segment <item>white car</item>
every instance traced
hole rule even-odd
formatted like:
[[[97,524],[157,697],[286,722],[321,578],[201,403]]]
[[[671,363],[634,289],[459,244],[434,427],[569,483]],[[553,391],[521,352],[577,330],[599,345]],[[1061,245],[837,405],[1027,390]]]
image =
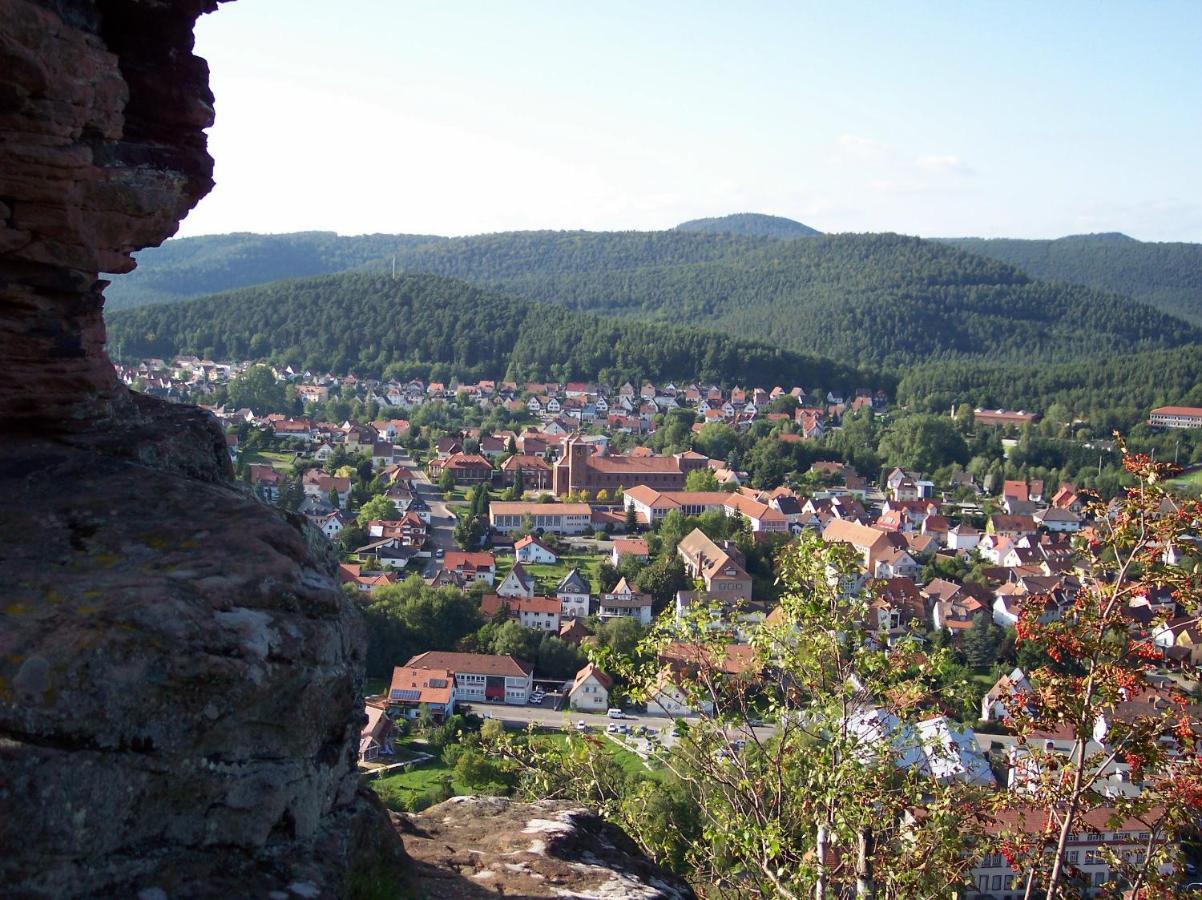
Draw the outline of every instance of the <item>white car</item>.
[[[612,719],[620,719],[624,718],[624,712],[619,708],[609,708],[607,714],[608,717]]]
[[[609,723],[606,729],[607,733],[616,734],[620,732],[621,728],[617,723]]]
[[[576,722],[575,727],[578,732],[585,732],[589,729],[587,724],[584,720],[580,720]]]

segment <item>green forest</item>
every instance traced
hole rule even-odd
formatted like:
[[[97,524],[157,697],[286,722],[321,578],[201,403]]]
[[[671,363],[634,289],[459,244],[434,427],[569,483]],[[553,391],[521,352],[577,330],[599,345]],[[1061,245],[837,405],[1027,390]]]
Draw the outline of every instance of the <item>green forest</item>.
[[[501,290],[511,296],[586,312],[640,319],[733,334],[799,352],[829,356],[857,366],[899,367],[927,361],[972,358],[1020,361],[1063,361],[1089,354],[1164,349],[1202,339],[1201,331],[1163,313],[1120,296],[1085,287],[1034,281],[1017,268],[935,242],[897,235],[817,235],[790,240],[682,231],[658,232],[523,232],[450,239],[403,238],[365,267],[386,270],[394,264],[404,272],[442,275]],[[232,277],[236,255],[227,251],[209,282]],[[389,238],[373,236],[373,252],[383,250]],[[347,253],[347,259],[364,260],[366,252]],[[146,269],[158,271],[159,263],[147,258]]]
[[[1035,278],[1079,284],[1124,295],[1197,324],[1202,323],[1202,245],[1185,243],[1155,243],[1138,241],[1121,234],[1073,235],[1055,240],[1033,240],[965,238],[946,241],[958,248],[1016,266]]]
[[[183,303],[148,306],[109,316],[109,348],[118,359],[191,353],[219,359],[263,358],[318,369],[388,377],[556,379],[700,379],[722,383],[783,384],[845,389],[866,386],[893,388],[890,378],[819,357],[782,350],[763,343],[729,338],[725,334],[596,317],[518,300],[451,279],[425,275],[390,276],[372,273],[346,273],[270,284]]]

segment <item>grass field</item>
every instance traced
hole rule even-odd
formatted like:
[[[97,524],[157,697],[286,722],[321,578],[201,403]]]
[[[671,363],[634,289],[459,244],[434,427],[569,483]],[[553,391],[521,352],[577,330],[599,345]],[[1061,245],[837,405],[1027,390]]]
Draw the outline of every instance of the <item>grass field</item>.
[[[1194,492],[1202,491],[1202,468],[1185,473],[1180,477],[1173,480],[1172,485],[1180,490]]]
[[[523,564],[523,568],[537,580],[540,593],[550,594],[558,582],[574,568],[579,568],[582,575],[589,579],[591,588],[595,592],[599,591],[598,570],[600,565],[607,557],[601,554],[591,554],[573,553],[560,556],[560,562],[554,565],[543,565]],[[497,557],[497,584],[501,581],[513,566],[514,556]]]
[[[261,450],[248,453],[243,457],[247,464],[253,463],[270,465],[276,469],[291,469],[296,454],[271,451],[265,451]]]
[[[659,774],[656,770],[648,768],[640,757],[631,751],[624,749],[613,741],[602,735],[593,733],[590,737],[601,742],[601,746],[610,754],[621,769],[628,774],[636,774],[651,778],[658,778]],[[565,733],[547,733],[535,736],[533,740],[545,745],[554,745],[565,746],[570,736]]]

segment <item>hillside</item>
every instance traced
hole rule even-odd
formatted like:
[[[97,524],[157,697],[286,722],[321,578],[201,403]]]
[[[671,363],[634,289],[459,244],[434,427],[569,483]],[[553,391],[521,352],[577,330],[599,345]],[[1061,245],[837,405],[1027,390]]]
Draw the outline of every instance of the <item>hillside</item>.
[[[850,389],[859,386],[892,387],[891,380],[837,362],[699,330],[647,325],[552,309],[453,280],[427,275],[390,276],[371,273],[345,273],[270,284],[195,300],[118,312],[109,318],[109,345],[116,358],[164,356],[187,352],[223,359],[267,358],[320,369],[380,376],[451,378],[537,378],[621,380],[651,378]]]
[[[932,359],[966,357],[1061,360],[1089,354],[1170,347],[1202,338],[1202,332],[1151,308],[1084,287],[1034,282],[1019,269],[934,242],[897,235],[825,235],[789,241],[696,235],[675,232],[634,234],[529,232],[460,239],[417,247],[403,256],[406,270],[432,272],[501,288],[513,294],[584,311],[657,320],[717,330],[869,365],[898,367]],[[706,238],[696,245],[683,238]]]
[[[276,280],[336,272],[356,268],[372,261],[378,261],[400,247],[410,247],[445,239],[418,235],[365,235],[344,237],[331,232],[302,232],[278,235],[241,233],[177,239],[137,252],[138,269],[126,275],[110,276],[114,281],[106,290],[106,309],[112,311],[156,303],[170,302]]]
[[[1054,240],[1031,240],[964,238],[946,240],[953,246],[1016,266],[1035,278],[1073,283],[1122,294],[1197,324],[1202,324],[1202,244],[1140,242],[1119,233],[1070,236]]]
[[[1147,421],[1149,409],[1166,404],[1202,405],[1202,345],[1174,349],[1093,358],[1070,363],[1035,366],[984,361],[966,361],[918,366],[903,373],[898,389],[899,402],[932,412],[946,412],[952,405],[967,401],[976,407],[1032,408],[1044,412],[1059,404],[1063,416],[1084,418],[1102,434],[1115,429],[1126,431],[1138,423]]]
[[[799,237],[820,235],[819,231],[794,220],[783,217],[752,213],[742,213],[717,217],[692,220],[677,225],[675,230],[694,233],[729,234],[745,236],[789,239]]]
[[[304,258],[313,244],[324,249],[310,265],[351,264],[384,272],[395,258],[398,270],[457,278],[519,297],[591,313],[637,318],[720,331],[806,353],[821,353],[856,365],[899,367],[935,359],[976,358],[1053,361],[1097,353],[1122,353],[1170,347],[1202,339],[1202,332],[1153,308],[1084,286],[1034,281],[1018,268],[937,242],[891,234],[821,235],[791,240],[689,232],[538,232],[505,233],[450,239],[379,235],[361,238],[303,235],[286,245]],[[170,265],[145,258],[142,279],[183,296],[201,285],[253,284],[290,267],[276,252],[281,236],[221,244]]]

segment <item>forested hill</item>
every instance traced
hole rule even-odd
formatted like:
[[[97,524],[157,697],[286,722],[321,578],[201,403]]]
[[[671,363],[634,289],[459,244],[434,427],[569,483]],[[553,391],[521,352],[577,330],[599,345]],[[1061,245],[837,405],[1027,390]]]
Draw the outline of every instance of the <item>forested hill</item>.
[[[153,303],[171,302],[276,280],[343,271],[378,261],[399,249],[446,239],[419,235],[380,235],[340,236],[332,232],[302,232],[279,235],[240,233],[175,239],[137,253],[138,268],[126,275],[108,276],[114,281],[106,290],[106,309],[112,311]]]
[[[1064,360],[1083,355],[1169,347],[1201,339],[1202,332],[1155,310],[1124,298],[1084,287],[1036,282],[1016,268],[935,242],[892,234],[824,235],[791,240],[755,239],[668,232],[635,234],[532,232],[459,239],[415,248],[405,256],[405,267],[498,286],[512,294],[586,311],[643,318],[719,330],[796,349],[874,365],[900,366],[933,359],[973,357],[1021,360]],[[672,259],[688,250],[688,260]],[[685,238],[706,238],[695,245]]]
[[[1116,356],[1102,355],[1069,363],[1036,366],[985,361],[965,361],[915,367],[904,373],[898,388],[898,401],[924,411],[946,412],[953,403],[968,402],[979,408],[1033,408],[1059,421],[1070,422],[1075,416],[1087,420],[1095,434],[1114,430],[1127,431],[1140,422],[1146,422],[1150,408],[1170,404],[1202,406],[1202,345],[1182,348]]]
[[[677,231],[704,233],[723,233],[743,236],[764,237],[787,239],[821,234],[818,230],[797,221],[783,217],[752,213],[740,213],[720,217],[691,220],[676,226]]]
[[[1198,324],[1202,324],[1202,244],[1141,242],[1120,234],[1073,235],[1055,240],[1031,240],[964,238],[946,240],[948,244],[1016,266],[1035,278],[1073,283],[1122,294]]]
[[[182,352],[220,359],[268,358],[309,368],[381,376],[434,378],[595,379],[616,382],[648,378],[848,389],[859,387],[893,388],[892,380],[838,362],[710,332],[595,317],[518,300],[455,280],[426,275],[389,276],[375,273],[347,273],[274,283],[190,301],[121,311],[109,317],[109,348],[116,358],[168,357]]]
[[[304,256],[310,243],[324,248],[317,264],[348,263],[384,272],[395,260],[399,271],[449,276],[527,299],[593,313],[631,317],[726,333],[864,365],[898,367],[936,359],[981,358],[1022,361],[1054,361],[1101,353],[1121,353],[1170,347],[1202,340],[1202,331],[1129,299],[1082,286],[1034,281],[1016,267],[937,242],[890,234],[817,235],[789,240],[691,232],[539,232],[506,233],[463,238],[294,236],[297,255]],[[285,263],[257,258],[252,241],[244,250],[216,247],[170,268],[142,255],[142,283],[226,287],[241,269],[247,284],[290,267]],[[184,271],[185,279],[164,275],[165,270]]]

